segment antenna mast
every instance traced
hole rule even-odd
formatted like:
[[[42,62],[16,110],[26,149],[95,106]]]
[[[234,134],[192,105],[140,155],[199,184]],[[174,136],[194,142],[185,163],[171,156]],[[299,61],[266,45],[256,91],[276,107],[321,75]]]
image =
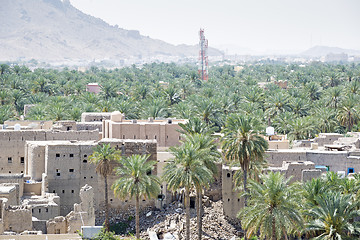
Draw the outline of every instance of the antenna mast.
[[[208,79],[208,41],[205,37],[204,33],[204,29],[200,29],[199,34],[200,38],[199,45],[200,48],[199,53],[199,67],[198,71],[201,79],[207,81]]]

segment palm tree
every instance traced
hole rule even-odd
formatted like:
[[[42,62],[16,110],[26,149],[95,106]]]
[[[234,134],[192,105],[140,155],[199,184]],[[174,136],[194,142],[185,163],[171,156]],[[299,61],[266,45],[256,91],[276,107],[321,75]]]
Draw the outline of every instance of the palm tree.
[[[356,95],[350,94],[352,95],[349,95],[342,101],[341,106],[339,109],[338,115],[338,119],[340,123],[347,126],[349,133],[351,130],[353,125],[357,123],[358,117],[358,113],[357,108],[358,110],[359,97]]]
[[[180,123],[178,124],[182,129],[178,131],[183,134],[192,134],[199,133],[208,134],[206,133],[212,134],[215,130],[215,128],[208,125],[198,117],[193,117],[189,119],[187,123]]]
[[[220,163],[221,157],[220,153],[217,149],[213,138],[209,134],[193,133],[185,136],[185,141],[190,143],[200,152],[202,152],[201,160],[202,164],[212,172],[212,179],[209,180],[212,182],[218,171],[216,163]],[[197,217],[198,235],[198,239],[201,240],[202,236],[202,218],[203,214],[202,197],[203,185],[196,185],[197,199]],[[206,182],[206,186],[208,185]]]
[[[340,101],[342,93],[342,88],[340,87],[333,87],[328,90],[327,95],[329,104],[336,109],[337,109],[339,101]]]
[[[360,211],[358,210],[359,202],[352,200],[352,196],[348,194],[341,194],[338,192],[329,191],[328,193],[316,198],[318,205],[309,211],[307,214],[312,220],[306,227],[306,231],[316,236],[316,239],[329,239],[333,240],[350,239],[354,239],[358,237],[360,232],[360,227],[359,222],[354,220],[360,216]]]
[[[271,119],[277,115],[286,111],[290,111],[291,110],[291,106],[289,102],[289,97],[281,92],[277,92],[270,97],[269,97],[267,102],[265,102],[266,114],[267,114],[269,123],[271,122]]]
[[[156,161],[147,161],[150,155],[132,155],[129,157],[122,158],[119,162],[122,166],[115,168],[116,175],[120,177],[116,180],[112,186],[115,196],[118,196],[122,199],[131,198],[135,198],[136,202],[136,238],[140,239],[139,212],[140,202],[140,198],[144,197],[144,198],[148,197],[149,199],[157,196],[160,191],[160,180],[154,175],[148,175],[154,168]]]
[[[96,146],[93,153],[89,158],[90,162],[96,165],[96,172],[101,175],[104,179],[105,197],[105,220],[104,224],[107,231],[109,230],[109,220],[108,197],[108,175],[109,175],[113,172],[112,163],[113,162],[118,159],[121,153],[113,148],[111,148],[110,144],[103,144]]]
[[[173,161],[169,162],[164,168],[163,180],[168,183],[168,188],[174,191],[180,188],[185,188],[185,196],[184,203],[186,210],[186,240],[190,240],[190,190],[194,187],[204,186],[208,186],[210,181],[213,177],[213,173],[209,169],[203,165],[203,163],[201,159],[205,152],[203,151],[199,151],[199,147],[194,146],[191,142],[187,141],[181,145],[176,147],[171,147],[170,150],[174,156]]]
[[[237,217],[241,217],[241,225],[246,231],[246,236],[250,238],[250,237],[258,232],[260,233],[260,238],[264,240],[264,238],[273,240],[280,239],[287,239],[288,233],[302,226],[303,222],[298,206],[299,192],[296,185],[289,185],[288,183],[290,179],[285,179],[281,173],[268,172],[270,174],[261,176],[262,184],[255,181],[250,180],[249,185],[249,194],[250,198],[247,207],[243,208],[239,213]]]
[[[310,137],[314,134],[315,130],[314,126],[313,119],[310,115],[306,117],[302,117],[296,118],[289,122],[289,139],[293,140],[306,139]]]
[[[305,200],[305,204],[306,204],[310,207],[312,207],[318,205],[317,200],[319,196],[326,193],[328,185],[327,184],[325,180],[321,178],[314,178],[309,181],[305,182],[302,187],[303,187],[303,199]]]
[[[249,117],[247,118],[243,116],[237,115],[232,115],[228,117],[225,127],[222,132],[224,135],[222,139],[222,148],[224,156],[227,161],[234,162],[239,162],[241,168],[244,173],[243,178],[244,192],[247,193],[247,181],[249,166],[252,161],[262,161],[265,152],[268,147],[268,144],[264,138],[259,135],[259,124],[253,119]],[[245,207],[247,203],[247,197],[245,194]]]

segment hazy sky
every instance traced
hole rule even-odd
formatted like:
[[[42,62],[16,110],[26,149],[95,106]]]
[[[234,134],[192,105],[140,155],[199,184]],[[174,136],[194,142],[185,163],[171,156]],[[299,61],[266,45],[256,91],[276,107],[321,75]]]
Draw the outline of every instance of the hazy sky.
[[[160,39],[173,44],[189,44],[193,45],[198,43],[198,32],[200,27],[205,28],[205,34],[210,46],[229,45],[235,45],[241,48],[247,48],[258,51],[277,50],[282,51],[302,51],[316,45],[333,46],[360,50],[360,0],[217,0],[70,0],[73,6],[88,14],[102,19],[112,25],[116,24],[123,29],[139,30],[141,34],[156,39]]]

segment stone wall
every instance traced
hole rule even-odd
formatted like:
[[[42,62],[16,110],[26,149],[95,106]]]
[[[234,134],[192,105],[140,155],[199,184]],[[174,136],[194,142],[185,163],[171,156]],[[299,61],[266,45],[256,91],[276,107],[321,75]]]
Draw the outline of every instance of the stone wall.
[[[87,130],[85,131],[92,130],[97,130],[101,132],[102,132],[102,122],[77,122],[76,124],[76,128],[78,131]]]
[[[111,115],[111,113],[109,112],[83,112],[81,116],[81,122],[102,122],[104,120],[109,120]]]

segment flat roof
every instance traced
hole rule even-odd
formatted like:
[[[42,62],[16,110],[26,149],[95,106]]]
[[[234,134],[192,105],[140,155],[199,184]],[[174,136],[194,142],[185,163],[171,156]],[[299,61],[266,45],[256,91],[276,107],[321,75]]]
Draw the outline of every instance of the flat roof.
[[[0,186],[0,194],[7,194],[14,191],[15,189],[16,191],[16,187],[13,185],[11,186]]]

